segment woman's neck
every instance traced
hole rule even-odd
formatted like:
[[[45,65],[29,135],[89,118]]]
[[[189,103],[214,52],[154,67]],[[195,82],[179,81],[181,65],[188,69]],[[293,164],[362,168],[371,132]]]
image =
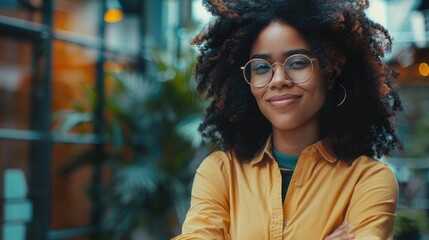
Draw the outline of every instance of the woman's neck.
[[[309,146],[320,140],[319,130],[317,125],[311,125],[304,128],[283,130],[273,128],[273,145],[278,152],[291,156],[299,156],[304,149]]]

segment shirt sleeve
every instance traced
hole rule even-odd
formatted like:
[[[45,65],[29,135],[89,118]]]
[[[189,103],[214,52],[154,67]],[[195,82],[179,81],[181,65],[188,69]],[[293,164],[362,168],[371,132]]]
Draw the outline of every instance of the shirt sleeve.
[[[394,229],[394,220],[396,215],[398,191],[398,187],[396,179],[393,173],[389,167],[382,163],[377,163],[370,168],[365,170],[360,177],[360,179],[351,198],[349,208],[346,214],[346,219],[350,221],[355,227],[350,231],[356,234],[354,240],[384,240],[393,239]]]
[[[230,217],[229,213],[228,188],[228,176],[226,172],[226,163],[228,162],[226,154],[221,152],[215,152],[206,158],[201,164],[197,170],[193,183],[190,208],[186,216],[182,229],[182,233],[171,240],[191,240],[202,239],[207,240],[214,239],[212,240],[230,239],[229,233]]]

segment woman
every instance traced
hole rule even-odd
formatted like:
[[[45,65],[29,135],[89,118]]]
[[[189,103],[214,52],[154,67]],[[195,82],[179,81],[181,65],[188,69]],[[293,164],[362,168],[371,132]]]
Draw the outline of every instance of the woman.
[[[367,18],[364,11],[368,6],[368,1],[338,0],[259,0],[211,1],[203,2],[214,18],[207,30],[196,36],[192,42],[200,47],[200,54],[196,68],[197,89],[212,100],[200,129],[204,136],[220,145],[221,150],[213,153],[204,160],[197,171],[193,185],[191,205],[180,235],[176,239],[359,239],[392,239],[397,202],[397,183],[389,167],[375,160],[392,151],[399,143],[393,124],[395,114],[402,106],[392,82],[397,74],[381,60],[391,44],[391,38],[383,27]]]

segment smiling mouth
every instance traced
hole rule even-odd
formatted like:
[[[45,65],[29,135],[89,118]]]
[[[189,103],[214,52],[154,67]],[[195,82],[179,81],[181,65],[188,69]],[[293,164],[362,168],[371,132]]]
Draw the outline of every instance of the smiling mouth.
[[[297,99],[301,98],[303,96],[299,95],[286,94],[284,95],[280,95],[269,98],[268,101],[271,102],[281,101]]]
[[[296,102],[303,97],[301,96],[303,95],[295,95],[288,94],[284,95],[281,95],[272,97],[267,100],[267,102],[274,106],[282,107],[285,106],[289,105]]]

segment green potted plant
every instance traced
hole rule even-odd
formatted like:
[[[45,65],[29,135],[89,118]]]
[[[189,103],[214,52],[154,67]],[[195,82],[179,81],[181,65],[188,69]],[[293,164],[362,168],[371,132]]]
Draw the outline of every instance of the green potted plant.
[[[171,221],[171,216],[175,216],[177,226],[183,220],[187,207],[189,188],[197,164],[191,163],[200,161],[206,149],[200,136],[197,131],[204,107],[194,90],[192,77],[194,62],[194,54],[180,58],[183,64],[172,64],[164,53],[156,53],[154,60],[158,69],[158,77],[149,79],[138,74],[125,72],[106,75],[106,81],[110,81],[113,87],[111,92],[105,97],[105,107],[106,123],[102,131],[107,145],[106,156],[102,159],[98,159],[91,149],[76,155],[63,171],[67,174],[84,165],[100,162],[109,166],[111,177],[103,196],[104,215],[102,224],[104,231],[101,239],[131,239],[133,234],[139,231],[151,235],[153,239],[164,239],[172,236],[171,230],[167,226],[163,229],[159,226],[166,226],[165,221]],[[72,111],[57,113],[57,132],[70,132],[82,125],[93,124],[92,109],[98,98],[93,90],[88,90],[88,103],[80,104]],[[84,132],[90,128],[82,128]]]

